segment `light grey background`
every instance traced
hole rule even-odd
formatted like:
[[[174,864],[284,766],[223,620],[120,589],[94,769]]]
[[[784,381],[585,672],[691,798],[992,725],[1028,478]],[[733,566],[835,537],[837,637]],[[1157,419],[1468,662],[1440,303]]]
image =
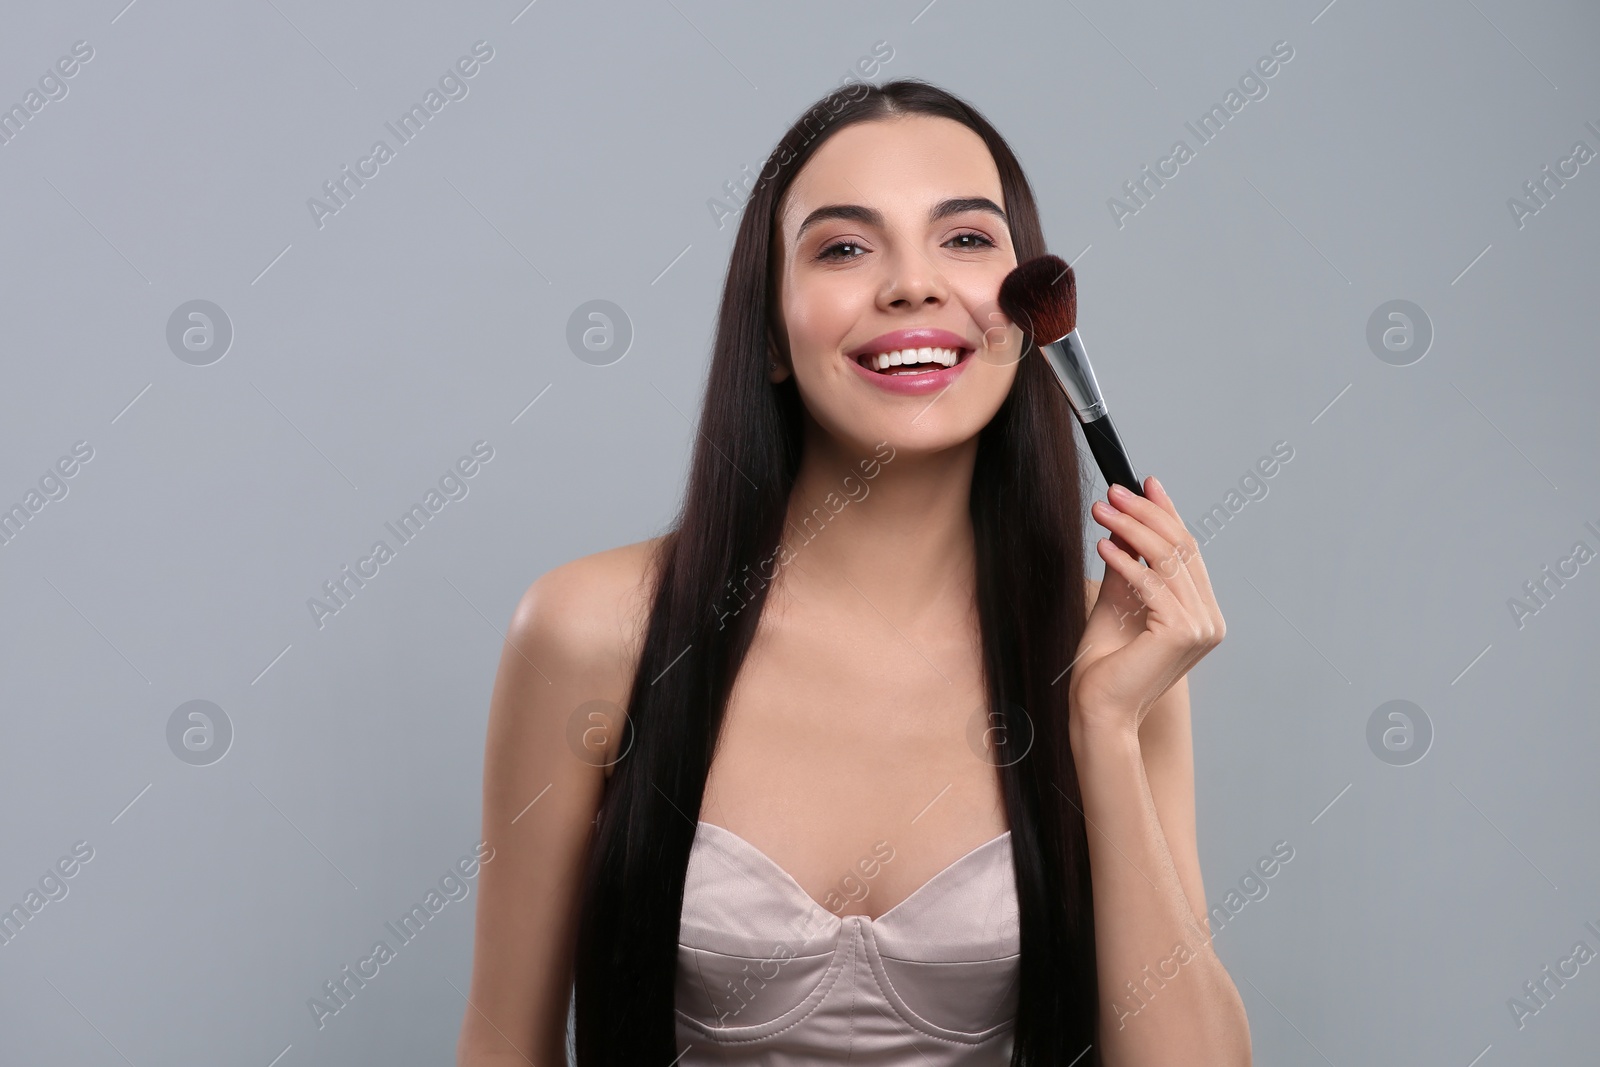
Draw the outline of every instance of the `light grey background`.
[[[475,882],[320,1030],[306,1004],[477,843],[485,713],[505,623],[529,581],[564,560],[662,532],[680,498],[733,224],[719,229],[707,204],[881,40],[894,50],[874,80],[921,75],[970,99],[1007,135],[1035,183],[1051,248],[1077,265],[1083,334],[1137,467],[1160,476],[1191,521],[1221,502],[1280,440],[1294,455],[1204,548],[1229,637],[1193,674],[1199,840],[1212,906],[1281,840],[1295,855],[1215,937],[1250,1012],[1257,1064],[1502,1065],[1592,1062],[1600,1031],[1600,961],[1589,963],[1519,1029],[1506,1002],[1582,942],[1600,952],[1595,699],[1600,563],[1587,564],[1519,627],[1507,602],[1582,542],[1600,552],[1595,321],[1600,162],[1590,162],[1519,228],[1507,202],[1581,140],[1600,151],[1600,12],[1581,3],[1112,4],[721,4],[681,0],[616,4],[110,3],[6,6],[0,26],[0,105],[10,108],[80,39],[95,54],[0,152],[0,507],[16,505],[79,440],[94,455],[0,552],[0,906],[19,902],[78,840],[95,854],[0,953],[0,1058],[9,1064],[450,1063],[468,984]],[[495,54],[420,134],[319,229],[306,206],[481,39]],[[321,629],[306,605],[481,440],[494,458]],[[594,367],[567,347],[568,316],[594,298],[619,304],[635,332],[624,359]],[[1435,335],[1422,360],[1394,367],[1367,345],[1368,317],[1396,298],[1421,306]],[[168,747],[168,719],[191,699],[218,704],[235,733],[223,760],[193,767]],[[1368,719],[1391,699],[1420,706],[1435,734],[1423,760],[1394,767],[1368,747]],[[223,359],[194,367],[167,345],[168,318],[196,298],[219,305],[235,333]],[[1295,53],[1209,145],[1186,131],[1280,40]],[[1107,201],[1182,137],[1196,156],[1119,228]]]

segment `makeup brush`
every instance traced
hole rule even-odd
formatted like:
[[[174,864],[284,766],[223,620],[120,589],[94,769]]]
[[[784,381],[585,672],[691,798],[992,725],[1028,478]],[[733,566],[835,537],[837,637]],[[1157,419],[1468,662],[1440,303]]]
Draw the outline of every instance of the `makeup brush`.
[[[1021,264],[1004,278],[997,300],[1003,313],[1032,337],[1074,409],[1092,453],[1107,484],[1118,484],[1143,497],[1142,487],[1112,421],[1076,327],[1076,286],[1072,267],[1055,255],[1045,254]]]

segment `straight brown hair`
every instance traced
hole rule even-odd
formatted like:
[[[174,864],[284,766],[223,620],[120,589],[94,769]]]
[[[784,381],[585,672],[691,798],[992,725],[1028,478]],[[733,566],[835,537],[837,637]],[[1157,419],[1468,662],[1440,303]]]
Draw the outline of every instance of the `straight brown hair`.
[[[777,206],[799,170],[827,137],[852,124],[916,114],[959,121],[982,137],[998,169],[1017,260],[1023,262],[1047,251],[1031,186],[1004,138],[969,104],[924,80],[903,79],[836,91],[807,109],[775,146],[746,202],[730,258],[685,497],[655,561],[651,612],[627,708],[628,746],[607,782],[589,852],[574,963],[574,1060],[579,1067],[666,1067],[678,1058],[674,993],[685,876],[708,772],[731,689],[754,637],[769,584],[743,585],[754,600],[730,615],[725,591],[776,552],[801,452],[802,406],[792,377],[774,386],[767,376]],[[991,740],[1012,837],[1022,947],[1012,1065],[1098,1067],[1098,994],[1088,842],[1068,730],[1069,666],[1085,626],[1083,479],[1069,404],[1032,347],[1020,361],[1013,389],[980,434],[970,499],[977,558],[976,586]]]

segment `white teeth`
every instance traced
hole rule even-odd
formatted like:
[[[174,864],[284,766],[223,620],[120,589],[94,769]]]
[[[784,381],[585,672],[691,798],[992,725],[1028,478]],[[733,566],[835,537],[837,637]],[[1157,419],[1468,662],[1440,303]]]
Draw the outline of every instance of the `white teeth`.
[[[864,365],[882,371],[892,366],[913,365],[927,363],[937,363],[946,367],[953,366],[959,359],[959,351],[954,349],[926,347],[901,350],[862,357]]]

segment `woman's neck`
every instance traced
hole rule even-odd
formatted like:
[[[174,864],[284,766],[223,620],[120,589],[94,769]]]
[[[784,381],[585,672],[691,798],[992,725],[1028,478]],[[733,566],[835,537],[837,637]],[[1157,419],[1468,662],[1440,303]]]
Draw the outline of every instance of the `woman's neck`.
[[[860,450],[819,432],[808,435],[789,505],[783,538],[786,549],[775,592],[801,602],[821,601],[858,610],[862,600],[899,627],[913,624],[931,610],[953,603],[963,608],[971,603],[975,581],[975,552],[969,497],[977,449],[977,439],[934,454],[914,454],[907,449]]]

